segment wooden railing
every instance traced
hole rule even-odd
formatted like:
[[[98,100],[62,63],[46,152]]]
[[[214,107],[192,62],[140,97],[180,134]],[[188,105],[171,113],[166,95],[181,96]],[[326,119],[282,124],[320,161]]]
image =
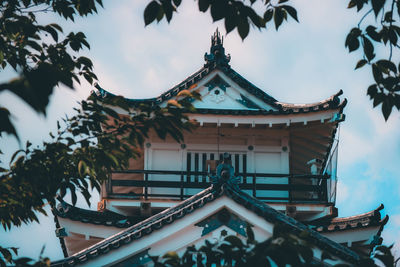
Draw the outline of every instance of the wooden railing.
[[[106,186],[108,198],[135,199],[163,198],[176,199],[182,200],[189,197],[200,190],[207,188],[211,185],[210,173],[206,172],[150,170],[126,170],[122,171],[113,171],[113,173],[124,174],[144,174],[140,180],[116,179],[109,179]],[[327,180],[331,178],[327,175],[313,175],[260,173],[238,173],[234,175],[240,177],[239,188],[263,201],[290,202],[302,202],[325,203],[328,201],[327,194]],[[122,193],[114,192],[113,188],[117,186],[120,187],[127,187],[139,189],[139,193],[126,193]],[[173,193],[153,192],[160,188],[176,189]]]

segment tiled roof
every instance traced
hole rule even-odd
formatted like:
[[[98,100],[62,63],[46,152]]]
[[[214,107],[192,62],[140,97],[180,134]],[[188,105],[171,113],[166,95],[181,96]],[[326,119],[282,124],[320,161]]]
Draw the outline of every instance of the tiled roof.
[[[168,100],[177,95],[180,91],[188,89],[213,71],[217,69],[221,71],[237,84],[249,93],[276,109],[276,111],[258,110],[249,111],[248,115],[261,114],[275,115],[304,113],[341,108],[339,109],[342,111],[347,101],[340,102],[339,96],[343,93],[341,90],[336,94],[326,99],[316,103],[308,104],[292,104],[280,102],[250,82],[234,70],[229,63],[230,59],[230,55],[225,55],[225,51],[223,45],[223,40],[219,37],[212,36],[212,44],[209,54],[205,53],[205,63],[203,67],[177,85],[155,98],[141,99],[135,99],[125,98],[134,106],[138,105],[141,103],[147,103],[153,105],[158,105]],[[100,98],[111,97],[115,95],[102,88],[97,84],[94,85],[98,90],[92,94]],[[215,114],[220,111],[209,109],[201,109],[197,112]],[[223,110],[224,114],[237,114],[237,110]]]
[[[141,219],[139,218],[132,218],[125,216],[121,215],[117,213],[106,210],[101,212],[79,208],[71,205],[67,203],[61,199],[59,199],[60,202],[57,206],[57,208],[53,208],[53,214],[57,216],[63,218],[67,218],[76,221],[98,225],[112,226],[120,228],[126,228],[133,225]]]
[[[247,91],[278,110],[266,110],[262,109],[256,110],[231,110],[201,109],[197,109],[195,113],[208,114],[218,114],[241,115],[271,115],[294,114],[314,112],[326,110],[338,109],[343,110],[347,103],[347,98],[340,102],[339,96],[343,94],[342,90],[326,99],[319,102],[308,104],[292,104],[279,102],[259,88],[254,85],[244,78],[231,68],[227,69],[225,68],[221,70]],[[145,103],[156,105],[166,101],[177,95],[180,91],[188,89],[192,85],[199,81],[203,77],[213,70],[203,68],[191,76],[190,76],[182,82],[166,92],[155,98],[141,99],[133,99],[127,98],[125,99],[134,106]],[[115,96],[115,95],[102,88],[97,84],[94,85],[98,90],[94,95],[102,98]]]
[[[382,203],[378,208],[372,211],[363,214],[352,216],[339,218],[335,218],[329,221],[318,224],[315,229],[317,232],[324,233],[338,231],[343,231],[347,230],[358,229],[375,226],[380,226],[380,230],[379,230],[378,234],[379,236],[384,226],[387,222],[390,216],[386,215],[383,219],[381,216],[380,209],[381,211],[384,207]]]
[[[71,266],[79,264],[102,255],[141,238],[161,228],[178,220],[220,197],[224,195],[227,196],[239,204],[261,216],[267,221],[274,224],[279,223],[287,225],[294,234],[299,234],[304,231],[308,232],[312,242],[317,246],[347,261],[355,263],[359,260],[359,256],[354,252],[349,249],[326,238],[317,232],[312,230],[307,226],[284,214],[279,212],[262,202],[240,190],[237,186],[232,185],[228,182],[221,185],[215,185],[208,188],[175,206],[155,215],[112,236],[82,251],[62,260],[54,262],[51,266]]]

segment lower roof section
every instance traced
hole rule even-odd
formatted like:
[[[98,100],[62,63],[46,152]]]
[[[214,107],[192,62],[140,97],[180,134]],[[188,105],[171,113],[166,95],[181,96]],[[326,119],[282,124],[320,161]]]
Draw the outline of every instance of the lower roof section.
[[[112,253],[117,253],[118,255],[131,246],[145,245],[142,240],[156,239],[164,227],[168,227],[192,218],[197,218],[192,224],[198,222],[201,218],[198,216],[209,216],[214,213],[219,209],[237,207],[236,211],[239,216],[243,216],[245,220],[251,220],[248,218],[259,218],[248,222],[252,225],[256,225],[260,220],[270,225],[283,224],[287,226],[293,234],[299,234],[302,232],[308,232],[311,239],[315,246],[322,250],[328,251],[345,262],[355,263],[359,260],[359,256],[355,253],[347,248],[325,237],[307,226],[284,214],[275,210],[266,204],[243,192],[234,184],[226,182],[217,186],[215,185],[208,188],[175,206],[163,211],[104,240],[61,261],[54,262],[52,266],[68,266],[80,264],[87,264],[89,266],[101,259],[109,259]],[[174,234],[168,231],[164,234]],[[220,207],[214,206],[220,203]]]

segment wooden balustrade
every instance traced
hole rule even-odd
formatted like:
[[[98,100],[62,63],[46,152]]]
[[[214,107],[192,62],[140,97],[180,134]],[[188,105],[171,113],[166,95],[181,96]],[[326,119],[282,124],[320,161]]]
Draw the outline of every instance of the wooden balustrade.
[[[211,185],[210,173],[198,171],[175,171],[153,170],[124,170],[122,171],[113,171],[113,173],[124,174],[143,174],[143,180],[111,179],[110,177],[107,187],[107,198],[124,199],[142,199],[159,198],[178,199],[182,200],[191,196],[197,192],[206,188]],[[331,177],[327,175],[293,174],[258,173],[238,173],[234,175],[241,178],[238,186],[246,192],[263,201],[288,202],[326,203],[328,201],[327,194],[327,181]],[[142,188],[141,193],[132,193],[122,193],[114,192],[113,187],[123,187]],[[160,192],[159,188],[177,189],[172,192]]]

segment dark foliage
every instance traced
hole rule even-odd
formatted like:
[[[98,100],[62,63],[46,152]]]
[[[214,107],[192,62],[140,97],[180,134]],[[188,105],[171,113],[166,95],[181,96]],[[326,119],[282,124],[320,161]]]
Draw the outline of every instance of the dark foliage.
[[[265,4],[265,8],[261,10],[255,10],[252,6],[257,0],[244,1],[236,0],[198,0],[198,5],[199,11],[204,12],[210,11],[213,21],[224,20],[227,33],[231,32],[236,28],[241,38],[245,39],[249,33],[250,26],[253,26],[259,29],[267,27],[267,23],[272,21],[273,19],[276,30],[290,17],[298,21],[297,12],[293,7],[286,4],[287,0],[281,0],[274,3],[268,0],[262,2]],[[155,21],[160,22],[164,17],[169,23],[177,9],[181,3],[181,1],[171,0],[154,0],[149,3],[144,11],[144,16],[145,26]]]
[[[183,140],[183,130],[190,130],[194,125],[184,113],[193,109],[189,98],[195,98],[199,95],[183,91],[178,95],[179,101],[170,101],[165,108],[143,104],[133,109],[123,97],[109,97],[98,102],[97,96],[93,96],[87,101],[83,101],[75,116],[63,120],[63,128],[58,122],[58,130],[56,134],[49,133],[52,138],[51,142],[45,142],[39,147],[35,148],[28,142],[23,150],[16,151],[12,158],[9,169],[0,169],[0,221],[5,230],[38,220],[37,213],[46,214],[45,205],[53,205],[57,195],[64,197],[68,192],[72,199],[72,204],[76,204],[78,192],[82,195],[89,205],[90,191],[94,189],[100,190],[101,183],[106,180],[111,170],[128,168],[129,159],[138,156],[144,141],[150,131],[156,133],[159,137],[164,139],[168,134],[178,142]],[[116,107],[125,111],[126,115],[120,115],[113,110]],[[7,254],[4,258],[8,259],[11,253]]]
[[[396,265],[396,261],[391,252],[392,247],[378,246],[371,256],[364,256],[359,263],[350,265],[342,263],[336,258],[323,250],[320,259],[314,254],[313,245],[307,241],[309,237],[306,232],[302,233],[298,236],[292,234],[282,225],[275,225],[272,237],[263,242],[257,242],[254,237],[251,227],[247,227],[247,238],[241,238],[231,235],[226,237],[226,231],[221,231],[221,239],[215,242],[205,241],[204,245],[199,248],[192,246],[188,247],[181,257],[175,252],[170,252],[160,257],[157,256],[151,257],[156,267],[172,267],[183,266],[188,267],[195,266],[199,267],[220,266],[234,266],[238,267],[257,266],[288,266],[305,267],[312,266],[319,267],[326,266],[328,260],[330,264],[337,262],[338,264],[333,266],[342,267],[356,266],[371,267],[381,266],[392,267]]]
[[[102,5],[102,0],[64,0],[60,1],[52,0],[5,0],[0,2],[0,69],[11,67],[18,73],[18,77],[12,81],[0,81],[0,92],[8,91],[18,96],[27,104],[39,113],[45,114],[49,99],[55,86],[62,84],[72,89],[74,82],[80,83],[80,76],[91,83],[97,78],[93,71],[91,59],[75,54],[85,48],[90,48],[84,33],[80,32],[66,34],[64,38],[59,38],[63,35],[63,29],[55,23],[44,25],[39,24],[36,18],[38,14],[45,12],[53,12],[68,20],[74,20],[76,16],[85,16],[97,12],[97,8]],[[4,132],[17,136],[16,130],[10,118],[10,112],[4,108],[0,106],[0,135]]]
[[[347,36],[345,46],[352,52],[358,50],[362,50],[363,57],[356,65],[356,69],[360,68],[366,65],[370,66],[375,83],[369,86],[367,92],[373,102],[374,107],[381,105],[382,113],[386,121],[388,119],[394,106],[400,111],[400,75],[399,71],[400,65],[397,66],[392,60],[393,53],[399,51],[398,38],[400,34],[399,20],[400,18],[400,2],[395,0],[351,0],[348,5],[348,8],[352,8],[357,10],[357,12],[364,12],[363,16],[356,27],[353,28]],[[389,54],[384,58],[379,58],[377,52],[380,46],[388,47],[384,50]],[[371,25],[367,25],[363,26],[363,23],[367,17],[373,17],[375,23]]]

